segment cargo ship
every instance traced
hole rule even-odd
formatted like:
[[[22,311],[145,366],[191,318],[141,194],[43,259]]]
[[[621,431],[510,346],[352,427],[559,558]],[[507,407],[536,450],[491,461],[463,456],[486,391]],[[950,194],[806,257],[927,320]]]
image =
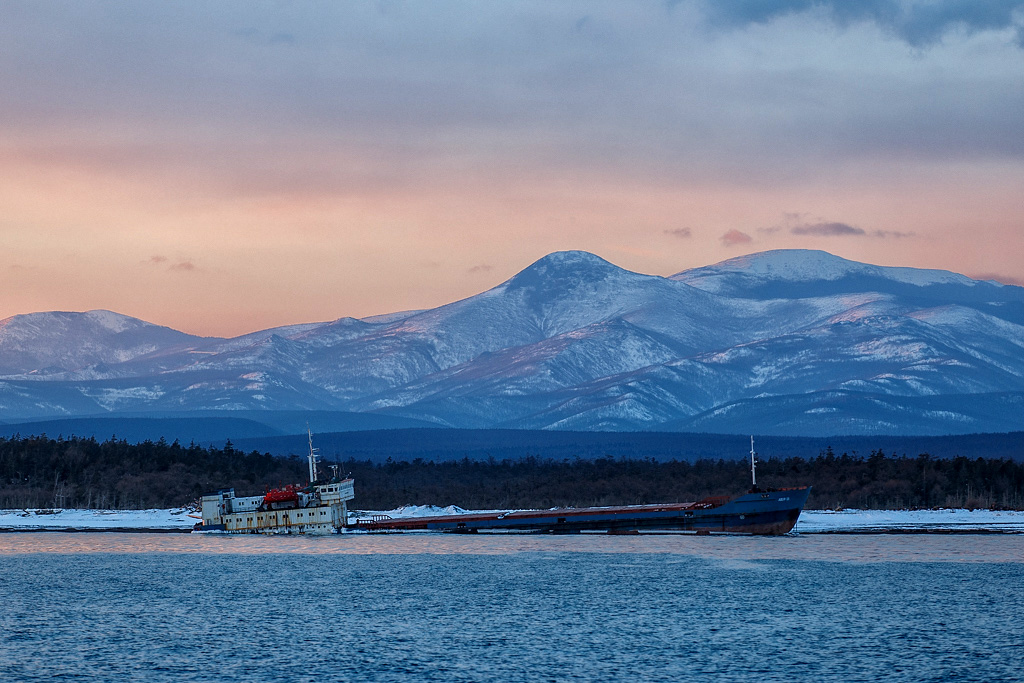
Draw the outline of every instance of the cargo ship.
[[[790,532],[795,526],[810,492],[810,486],[781,489],[761,489],[756,484],[756,455],[751,437],[751,488],[747,493],[733,497],[725,496],[706,498],[695,502],[604,507],[560,508],[545,510],[500,511],[413,518],[391,518],[385,515],[375,515],[357,520],[351,528],[372,532],[394,532],[420,530],[456,533],[496,532],[526,532],[563,534],[589,532],[620,534],[664,531],[691,532],[699,534],[724,533],[767,535],[781,535]]]
[[[568,534],[586,532],[621,534],[664,531],[689,532],[700,534],[723,533],[777,535],[788,533],[794,528],[810,492],[810,487],[763,489],[756,484],[756,456],[751,438],[751,489],[742,495],[705,498],[696,502],[538,510],[476,512],[439,516],[399,518],[378,514],[349,521],[347,503],[355,497],[353,479],[333,477],[324,483],[318,482],[317,455],[309,433],[309,484],[287,486],[271,490],[262,496],[236,497],[232,488],[202,497],[202,520],[193,531],[222,533],[327,534],[346,531],[377,532],[431,531],[454,533],[500,532]]]
[[[289,485],[267,491],[263,496],[236,497],[233,489],[223,489],[201,498],[202,521],[195,525],[193,532],[241,534],[246,533],[297,534],[318,535],[336,533],[344,529],[348,521],[347,501],[354,499],[354,481],[350,478],[338,478],[336,466],[333,475],[328,481],[320,481],[318,474],[319,455],[313,445],[311,432],[307,429],[309,438],[308,464],[309,470],[309,483],[305,485]]]

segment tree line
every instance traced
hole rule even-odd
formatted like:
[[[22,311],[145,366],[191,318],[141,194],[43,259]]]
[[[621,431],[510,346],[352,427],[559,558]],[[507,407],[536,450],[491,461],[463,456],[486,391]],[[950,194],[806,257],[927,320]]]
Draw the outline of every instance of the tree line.
[[[0,508],[144,509],[183,506],[216,489],[233,486],[254,493],[266,486],[295,482],[304,469],[298,457],[284,458],[254,452],[245,453],[235,449],[229,442],[222,448],[157,441],[146,441],[135,444],[113,438],[100,442],[93,438],[50,438],[43,436],[0,438]]]
[[[694,501],[709,496],[738,494],[750,487],[749,463],[739,460],[705,459],[694,462],[603,457],[550,459],[528,456],[514,459],[441,461],[423,460],[377,462],[352,459],[340,462],[340,470],[356,479],[355,509],[389,509],[408,504],[456,505],[471,509],[536,508]],[[135,509],[185,506],[220,488],[235,487],[237,495],[257,495],[272,487],[306,480],[306,458],[236,450],[229,441],[223,448],[149,441],[133,444],[117,439],[25,437],[0,438],[0,508],[62,508]],[[893,509],[946,507],[1024,509],[1024,464],[1005,458],[933,458],[927,454],[906,457],[875,450],[867,456],[834,453],[830,447],[815,456],[769,459],[758,463],[757,476],[760,487],[814,486],[807,508],[858,508]]]

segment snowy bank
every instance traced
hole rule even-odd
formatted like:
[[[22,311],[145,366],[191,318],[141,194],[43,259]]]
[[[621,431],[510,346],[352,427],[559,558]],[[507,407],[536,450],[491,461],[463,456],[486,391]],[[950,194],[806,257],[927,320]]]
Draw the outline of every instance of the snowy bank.
[[[929,531],[984,532],[1024,532],[1024,511],[1001,511],[954,509],[935,510],[850,510],[832,511],[804,510],[800,515],[796,531],[800,533],[829,533]]]
[[[384,515],[393,518],[409,518],[438,516],[479,512],[467,510],[454,505],[443,507],[432,505],[407,505],[395,509],[383,511],[352,511],[349,516],[353,519],[375,515]]]
[[[164,531],[169,530],[188,531],[199,520],[189,516],[192,511],[180,509],[123,510],[82,510],[78,509],[38,510],[0,510],[0,531],[69,530],[145,530]]]

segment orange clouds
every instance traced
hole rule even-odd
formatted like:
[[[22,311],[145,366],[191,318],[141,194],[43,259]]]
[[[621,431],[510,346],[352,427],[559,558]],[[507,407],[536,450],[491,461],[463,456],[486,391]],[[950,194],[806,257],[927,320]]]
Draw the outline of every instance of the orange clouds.
[[[750,25],[741,15],[726,31],[708,23],[703,4],[669,11],[662,6],[488,4],[467,14],[423,4],[285,6],[143,5],[130,12],[85,2],[60,15],[43,6],[0,12],[5,67],[0,74],[0,236],[0,316],[49,309],[111,309],[196,333],[228,335],[276,325],[434,306],[492,287],[551,250],[585,249],[641,273],[669,274],[760,249],[814,247],[870,262],[1024,276],[1022,230],[1024,59],[1004,34],[979,28],[908,53],[906,40],[802,12]]]
[[[436,306],[493,286],[547,252],[571,248],[587,249],[632,270],[666,275],[747,252],[773,248],[823,248],[848,258],[886,264],[1004,273],[1007,278],[1020,277],[1021,241],[1012,195],[943,183],[922,192],[907,186],[897,206],[890,201],[891,185],[859,184],[842,187],[759,189],[737,186],[639,184],[616,176],[585,175],[569,180],[542,169],[502,186],[485,177],[458,176],[411,186],[394,186],[357,198],[310,191],[307,201],[267,197],[203,199],[188,194],[180,203],[151,204],[149,193],[119,193],[115,199],[101,190],[111,179],[78,175],[70,192],[55,191],[45,178],[35,183],[32,170],[8,164],[0,173],[20,180],[1,189],[7,210],[0,236],[0,284],[5,292],[2,316],[38,310],[108,308],[196,333],[230,335],[275,325]],[[758,230],[794,208],[813,214],[830,214],[866,231],[865,237]],[[125,179],[124,188],[156,181],[141,175]],[[688,237],[678,232],[681,219],[690,225]],[[164,185],[169,197],[181,185]],[[980,239],[964,242],[965,230]],[[457,179],[458,193],[447,187]],[[891,239],[875,238],[879,230]]]

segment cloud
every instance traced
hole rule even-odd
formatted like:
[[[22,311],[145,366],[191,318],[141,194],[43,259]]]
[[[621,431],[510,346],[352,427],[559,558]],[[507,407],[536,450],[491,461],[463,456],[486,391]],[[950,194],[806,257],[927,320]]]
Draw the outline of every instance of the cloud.
[[[735,229],[731,229],[726,233],[722,235],[720,239],[725,246],[735,246],[735,245],[751,243],[753,241],[751,236],[745,233]]]
[[[245,195],[338,194],[414,188],[462,173],[475,180],[504,183],[504,169],[518,168],[517,178],[567,177],[580,168],[589,174],[678,181],[727,179],[738,184],[820,177],[820,163],[868,161],[875,170],[913,158],[1024,158],[1024,121],[1017,114],[1024,105],[1012,46],[971,55],[931,53],[932,65],[872,31],[851,32],[849,44],[836,40],[832,26],[819,21],[781,22],[751,44],[744,35],[708,35],[706,14],[720,27],[770,22],[789,14],[845,16],[866,3],[880,16],[892,0],[839,3],[819,0],[686,0],[669,17],[658,5],[488,3],[477,12],[427,11],[416,3],[391,3],[385,20],[357,4],[330,3],[314,13],[275,3],[253,12],[234,4],[195,4],[186,10],[154,2],[122,14],[90,3],[76,4],[80,13],[52,17],[42,8],[0,16],[0,44],[12,44],[0,82],[13,96],[0,99],[0,140],[24,141],[38,164],[70,164],[157,187],[173,181],[196,186],[189,191]],[[134,21],[157,27],[142,41],[133,41]],[[102,48],[113,42],[126,47],[123,55]],[[759,54],[756,65],[743,55]]]
[[[972,279],[979,280],[993,280],[1003,284],[1024,287],[1024,278],[1022,278],[995,273],[975,273],[969,275]]]
[[[172,263],[168,257],[161,255],[152,255],[145,263],[154,266],[162,266],[169,263],[166,269],[169,271],[184,272],[191,272],[199,269],[195,264],[192,259],[180,259]]]
[[[852,236],[859,237],[868,236],[880,239],[900,239],[917,237],[916,233],[912,231],[884,230],[879,229],[869,232],[861,228],[846,223],[834,221],[827,221],[820,218],[809,220],[809,215],[800,213],[784,213],[784,223],[789,226],[789,233],[797,235],[806,235],[822,237],[835,237]],[[767,228],[758,228],[760,232],[771,234],[780,230],[782,226],[775,226]]]
[[[712,26],[726,28],[768,23],[785,16],[809,13],[823,15],[836,25],[843,28],[860,23],[873,23],[883,31],[898,38],[915,48],[925,48],[940,42],[949,33],[960,32],[968,35],[985,31],[1015,30],[1017,46],[1024,47],[1024,25],[1021,20],[1024,0],[934,0],[930,2],[917,2],[913,0],[869,0],[861,2],[846,0],[742,0],[738,2],[720,2],[716,0],[704,0],[701,4],[707,21]]]
[[[870,234],[874,237],[886,239],[899,239],[917,237],[916,233],[912,231],[876,230]]]
[[[798,225],[791,228],[790,233],[798,235],[831,236],[850,236],[848,235],[862,236],[866,234],[864,230],[841,222],[820,222],[818,223]]]
[[[692,237],[692,233],[691,229],[687,227],[679,228],[669,229],[663,230],[664,234],[673,236],[682,239],[687,239]]]
[[[466,271],[471,274],[484,273],[488,272],[492,270],[492,266],[487,264],[481,264],[471,267]]]

